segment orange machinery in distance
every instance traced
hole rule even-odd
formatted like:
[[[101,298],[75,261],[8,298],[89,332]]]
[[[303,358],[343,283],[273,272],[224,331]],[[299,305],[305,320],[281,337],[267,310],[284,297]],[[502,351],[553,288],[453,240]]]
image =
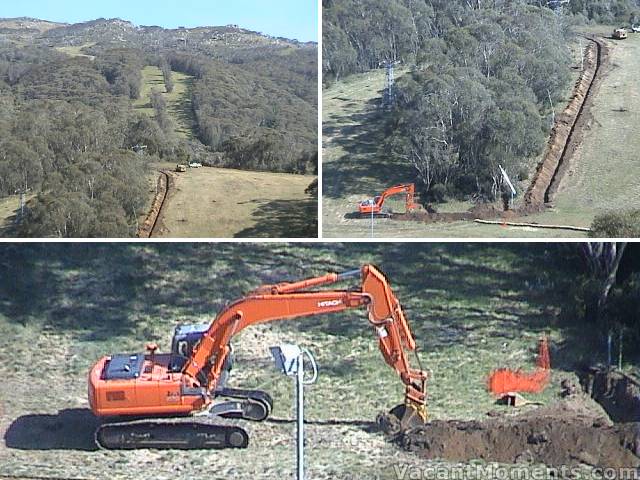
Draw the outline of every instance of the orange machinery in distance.
[[[183,325],[175,329],[171,353],[158,354],[156,345],[147,345],[147,353],[111,355],[101,358],[92,368],[89,375],[89,403],[94,414],[101,417],[125,417],[125,421],[105,423],[96,432],[96,443],[105,448],[205,448],[247,447],[248,435],[238,420],[262,421],[271,413],[272,399],[265,391],[229,388],[225,386],[233,361],[230,340],[247,326],[266,322],[332,313],[354,308],[365,308],[385,362],[395,370],[405,386],[405,403],[391,410],[403,425],[424,423],[426,419],[426,372],[410,367],[406,351],[415,351],[416,344],[402,309],[385,276],[373,265],[365,265],[360,269],[339,274],[333,273],[297,282],[263,286],[227,306],[209,325]],[[335,283],[354,277],[361,277],[360,287],[341,290],[312,290],[312,288]]]
[[[369,215],[378,215],[383,214],[383,206],[386,199],[392,196],[400,194],[405,194],[405,205],[406,213],[420,208],[419,204],[415,202],[415,185],[411,183],[409,184],[402,184],[391,187],[386,190],[380,195],[376,196],[372,199],[369,199],[359,202],[358,207],[358,211],[362,216]]]

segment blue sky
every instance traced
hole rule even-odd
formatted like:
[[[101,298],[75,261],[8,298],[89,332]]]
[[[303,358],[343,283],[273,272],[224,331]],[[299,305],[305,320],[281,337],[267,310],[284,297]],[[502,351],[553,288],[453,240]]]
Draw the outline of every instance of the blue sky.
[[[3,0],[0,6],[0,17],[15,17],[26,16],[61,22],[76,23],[102,17],[107,18],[117,17],[131,21],[137,25],[157,25],[169,28],[234,24],[271,35],[297,39],[303,41],[317,41],[318,31],[318,0],[147,0]]]

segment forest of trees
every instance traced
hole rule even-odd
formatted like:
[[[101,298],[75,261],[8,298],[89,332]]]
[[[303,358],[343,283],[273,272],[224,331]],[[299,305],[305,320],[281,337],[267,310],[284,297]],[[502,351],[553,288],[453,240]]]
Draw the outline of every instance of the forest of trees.
[[[135,29],[129,22],[102,20],[56,29],[34,38],[31,45],[8,41],[0,43],[0,198],[25,190],[31,198],[25,216],[11,231],[12,235],[47,237],[115,237],[136,235],[138,219],[147,207],[148,199],[147,177],[152,163],[161,159],[172,162],[184,162],[189,156],[206,164],[249,169],[300,173],[317,172],[317,60],[315,48],[265,47],[255,48],[228,47],[223,58],[216,57],[199,43],[163,48],[147,44],[147,36],[174,35],[173,31],[158,29],[151,31]],[[174,89],[173,71],[195,76],[191,101],[195,123],[194,140],[179,139],[162,90],[152,90],[150,99],[153,115],[135,111],[131,101],[140,98],[142,87],[142,68],[148,65],[159,66],[167,93]],[[68,55],[52,47],[89,44],[84,50],[88,55]],[[127,41],[112,42],[113,32],[125,28]],[[146,147],[143,153],[134,153],[142,144]]]
[[[135,233],[137,216],[144,210],[146,201],[145,160],[131,151],[132,146],[145,141],[149,133],[145,127],[145,119],[132,113],[129,98],[140,92],[139,58],[127,52],[110,52],[94,63],[87,59],[51,55],[50,50],[31,51],[24,57],[19,49],[0,50],[0,196],[10,195],[21,189],[36,195],[29,205],[26,217],[17,228],[16,234],[28,236],[129,236]]]
[[[562,101],[569,79],[570,58],[567,44],[571,34],[569,27],[579,15],[598,21],[630,20],[637,2],[629,0],[583,2],[573,1],[563,14],[548,8],[546,1],[504,0],[472,1],[464,0],[323,0],[324,11],[323,76],[326,85],[347,75],[381,67],[383,62],[399,62],[399,67],[410,70],[396,84],[395,103],[386,123],[388,154],[404,160],[413,167],[424,198],[438,202],[448,197],[495,199],[502,189],[502,179],[497,165],[502,165],[513,179],[525,179],[529,172],[528,159],[541,152],[552,123],[551,106]]]

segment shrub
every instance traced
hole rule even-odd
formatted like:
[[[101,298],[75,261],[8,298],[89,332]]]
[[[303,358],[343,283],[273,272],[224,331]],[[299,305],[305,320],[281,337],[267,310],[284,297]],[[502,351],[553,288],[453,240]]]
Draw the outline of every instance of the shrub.
[[[591,228],[590,237],[596,237],[608,238],[615,237],[640,237],[640,210],[634,210],[625,212],[609,212],[597,216],[592,223]]]

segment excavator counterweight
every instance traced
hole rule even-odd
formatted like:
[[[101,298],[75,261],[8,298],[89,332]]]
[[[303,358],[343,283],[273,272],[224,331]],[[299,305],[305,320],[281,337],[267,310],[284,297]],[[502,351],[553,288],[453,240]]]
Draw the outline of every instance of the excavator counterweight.
[[[416,351],[416,344],[403,311],[385,276],[373,265],[365,265],[360,269],[339,274],[333,273],[297,282],[262,286],[229,305],[208,325],[180,325],[175,330],[170,353],[156,353],[157,345],[149,344],[146,352],[105,356],[94,365],[89,374],[89,403],[94,414],[107,419],[117,417],[117,421],[104,423],[96,433],[96,441],[101,447],[126,449],[139,448],[242,448],[248,446],[249,438],[244,428],[244,421],[264,421],[272,411],[272,398],[264,391],[227,388],[226,383],[233,364],[231,341],[241,330],[254,324],[333,313],[354,308],[365,308],[384,360],[399,376],[406,388],[401,421],[426,422],[426,372],[410,367],[407,352]],[[320,288],[355,277],[361,277],[361,287],[342,290]]]

